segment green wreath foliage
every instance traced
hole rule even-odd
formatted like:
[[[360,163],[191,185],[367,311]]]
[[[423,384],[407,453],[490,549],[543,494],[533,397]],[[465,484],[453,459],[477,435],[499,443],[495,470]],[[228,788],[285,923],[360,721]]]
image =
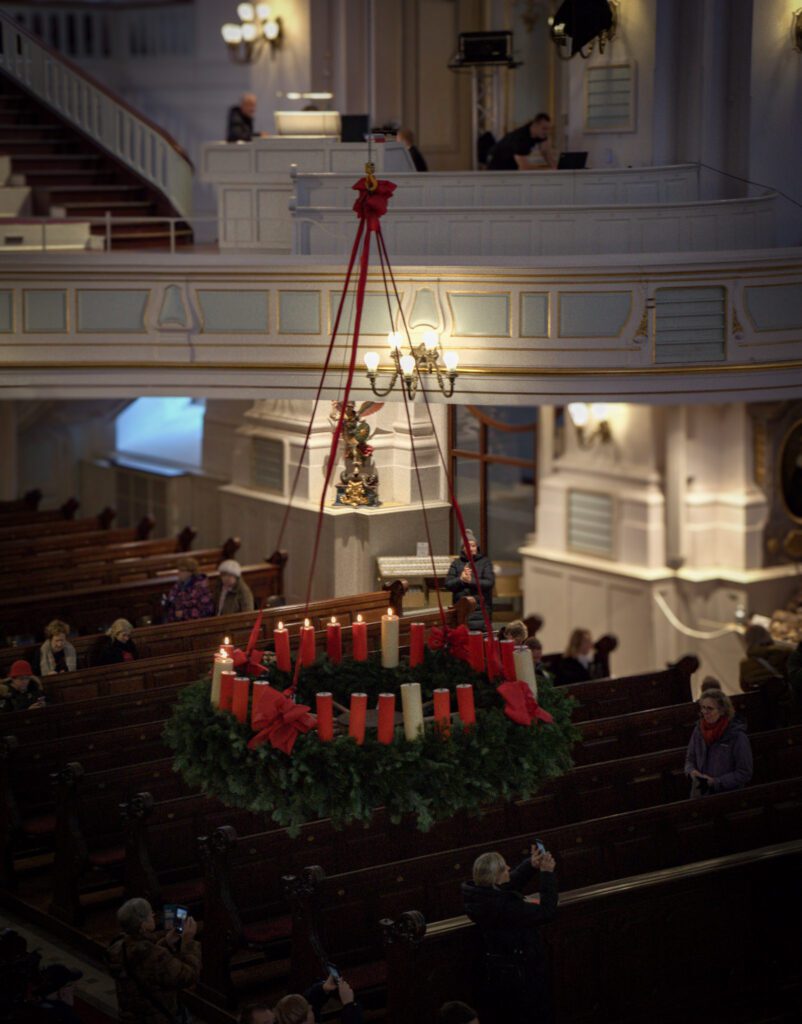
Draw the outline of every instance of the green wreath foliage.
[[[511,721],[503,712],[504,703],[491,679],[443,651],[426,651],[423,665],[411,670],[405,661],[395,670],[383,669],[379,661],[356,662],[347,657],[337,666],[324,657],[300,672],[297,701],[315,709],[315,692],[332,691],[335,701],[348,707],[351,692],[367,692],[371,708],[380,692],[398,692],[401,682],[420,681],[424,704],[438,687],[452,690],[452,708],[456,708],[455,687],[460,683],[473,683],[477,713],[476,727],[465,729],[455,718],[449,739],[444,739],[427,723],[424,734],[410,743],[399,726],[392,745],[379,744],[370,728],[361,747],[346,735],[335,735],[333,742],[321,743],[315,730],[298,736],[291,756],[266,744],[253,751],[247,745],[253,734],[249,725],[211,707],[209,677],[185,688],[165,729],[165,740],[175,753],[174,767],[189,784],[231,806],[264,814],[294,835],[304,822],[328,817],[337,828],[353,822],[369,822],[376,808],[383,806],[394,823],[409,815],[421,831],[460,812],[479,813],[490,803],[532,797],[548,779],[562,775],[573,765],[569,754],[580,733],[570,721],[575,700],[548,682],[538,682],[539,703],[554,716],[554,723],[525,727]],[[291,676],[272,668],[269,681],[281,691],[291,684]]]

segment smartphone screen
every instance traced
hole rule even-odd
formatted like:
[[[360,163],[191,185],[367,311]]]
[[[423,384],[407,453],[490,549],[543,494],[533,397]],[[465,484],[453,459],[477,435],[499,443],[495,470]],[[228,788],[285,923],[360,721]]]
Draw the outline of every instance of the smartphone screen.
[[[185,921],[188,915],[187,907],[177,907],[175,913],[174,928],[179,933],[183,933]]]
[[[541,840],[537,839],[536,838],[535,843],[536,847],[541,854],[545,854],[546,850],[545,846]]]
[[[326,968],[330,976],[336,981],[341,980],[341,975],[339,971],[335,965],[331,963],[327,963]]]

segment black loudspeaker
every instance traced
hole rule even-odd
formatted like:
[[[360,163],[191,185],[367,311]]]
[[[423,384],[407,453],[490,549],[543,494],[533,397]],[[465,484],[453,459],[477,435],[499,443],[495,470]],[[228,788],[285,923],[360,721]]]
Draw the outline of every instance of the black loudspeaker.
[[[469,32],[459,34],[459,48],[458,61],[462,65],[496,63],[508,63],[512,61],[512,32]]]

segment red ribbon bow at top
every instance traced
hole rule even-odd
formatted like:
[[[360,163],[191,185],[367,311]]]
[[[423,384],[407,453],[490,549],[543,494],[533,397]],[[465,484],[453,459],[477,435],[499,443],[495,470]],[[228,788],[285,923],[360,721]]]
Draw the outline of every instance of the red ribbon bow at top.
[[[468,643],[469,631],[466,624],[453,628],[443,628],[435,626],[431,628],[428,640],[429,649],[435,651],[444,648],[454,657],[464,661],[468,661]]]
[[[538,720],[549,724],[554,721],[552,715],[540,707],[534,697],[527,683],[520,681],[510,681],[502,684],[497,687],[505,702],[504,713],[514,722],[528,727]]]
[[[310,707],[295,703],[278,690],[266,686],[261,694],[259,711],[252,724],[257,733],[248,743],[249,749],[256,749],[269,741],[273,747],[291,755],[297,736],[307,732],[316,727],[316,718],[310,713]]]
[[[369,231],[377,231],[379,227],[379,219],[386,213],[389,199],[397,187],[394,183],[384,180],[378,180],[374,191],[368,191],[368,178],[361,178],[352,188],[358,191],[359,195],[353,206],[354,211],[361,220],[365,220]]]

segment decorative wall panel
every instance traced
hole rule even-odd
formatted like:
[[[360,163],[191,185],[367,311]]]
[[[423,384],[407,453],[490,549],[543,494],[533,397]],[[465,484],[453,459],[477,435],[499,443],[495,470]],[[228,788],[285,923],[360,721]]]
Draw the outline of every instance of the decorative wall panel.
[[[77,294],[77,331],[82,332],[141,332],[145,331],[144,314],[149,295],[149,290],[88,289],[78,289]]]
[[[204,333],[227,333],[231,332],[252,333],[266,333],[268,329],[268,292],[257,290],[227,291],[219,290],[198,290],[197,297],[201,310]]]
[[[523,337],[546,337],[548,333],[548,293],[522,293],[521,298],[520,329],[519,333]]]
[[[13,330],[13,291],[0,291],[0,333],[11,333]]]
[[[723,360],[726,355],[726,289],[718,287],[658,288],[655,297],[655,362],[659,364],[670,363],[705,363]]]
[[[792,329],[802,327],[802,282],[782,285],[767,285],[744,288],[744,295],[746,308],[757,331],[772,331]]]
[[[24,331],[28,333],[49,332],[65,332],[67,328],[67,292],[63,290],[43,290],[37,289],[23,291]]]
[[[316,290],[305,291],[281,290],[279,294],[279,334],[319,334],[321,329],[320,318],[320,308],[321,292]]]
[[[558,334],[563,337],[616,337],[620,335],[630,314],[632,299],[631,291],[623,292],[562,292],[559,297],[559,311]]]
[[[511,332],[510,323],[510,294],[464,294],[448,292],[448,297],[453,317],[453,326],[452,335],[457,336],[509,337]]]
[[[580,490],[570,490],[567,495],[567,546],[569,550],[612,558],[614,554],[614,500],[609,494]]]
[[[395,326],[398,320],[396,299],[391,297],[392,319],[385,293],[365,293],[360,331],[360,337],[364,335],[384,335],[395,330]],[[339,334],[349,334],[353,332],[355,310],[354,295],[350,292],[346,297],[343,307],[339,330]],[[333,327],[341,294],[332,290],[329,294],[329,334]]]

